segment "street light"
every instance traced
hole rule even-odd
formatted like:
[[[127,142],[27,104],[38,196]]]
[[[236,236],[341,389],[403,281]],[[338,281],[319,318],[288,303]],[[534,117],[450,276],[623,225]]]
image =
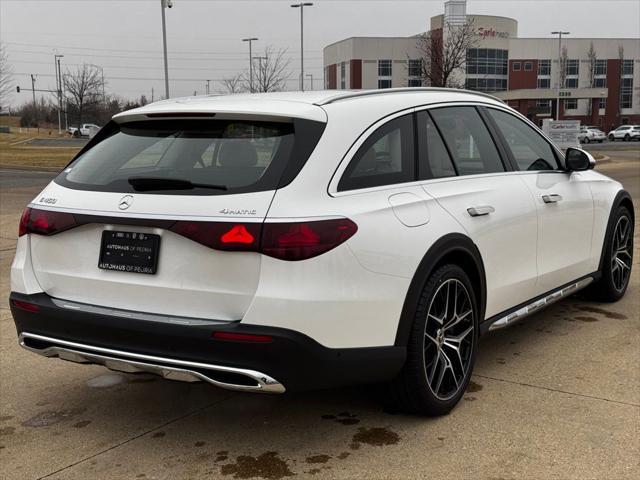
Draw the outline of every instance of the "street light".
[[[309,2],[300,2],[300,3],[289,5],[293,8],[300,8],[301,35],[300,42],[301,52],[301,56],[300,58],[301,62],[300,85],[300,90],[304,91],[304,37],[304,31],[303,14],[305,6],[313,6],[313,3]]]
[[[61,121],[62,99],[62,83],[61,64],[60,59],[64,57],[64,55],[58,54],[54,54],[54,64],[56,75],[56,89],[58,100],[58,118],[59,136],[62,132],[61,127]]]
[[[164,63],[165,85],[165,96],[168,100],[169,96],[169,91],[168,68],[167,48],[166,31],[165,8],[172,8],[173,6],[172,0],[161,0],[162,24],[163,43],[164,57]]]
[[[558,35],[558,41],[559,39],[558,48],[558,73],[557,94],[556,117],[556,121],[559,121],[560,117],[560,93],[562,77],[562,63],[561,59],[562,55],[561,51],[562,45],[562,36],[571,34],[569,32],[559,31],[555,31],[550,33],[553,35]]]
[[[260,92],[263,91],[264,85],[267,81],[264,81],[267,76],[263,69],[262,62],[264,60],[268,60],[268,56],[255,56],[254,55],[253,60],[257,60],[259,63],[258,78],[257,82],[258,84],[258,88]]]
[[[252,42],[258,40],[258,38],[252,37],[250,38],[245,38],[241,40],[244,42],[248,42],[249,44],[249,57],[250,77],[250,93],[253,93],[253,82],[252,51]]]

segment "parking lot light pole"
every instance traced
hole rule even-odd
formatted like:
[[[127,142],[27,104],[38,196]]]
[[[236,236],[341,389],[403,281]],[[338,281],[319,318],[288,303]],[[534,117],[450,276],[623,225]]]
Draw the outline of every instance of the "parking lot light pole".
[[[558,35],[558,41],[559,39],[558,48],[558,73],[557,94],[556,117],[556,121],[560,121],[560,95],[562,76],[562,36],[571,34],[569,33],[571,32],[555,31],[550,33],[553,35]]]
[[[245,38],[241,40],[244,42],[248,42],[249,46],[249,63],[250,85],[250,93],[254,93],[253,78],[253,67],[252,46],[252,42],[258,40],[258,38],[252,37],[250,38]]]
[[[173,4],[172,0],[161,0],[162,24],[163,45],[164,57],[165,96],[167,100],[169,97],[169,91],[168,68],[167,45],[166,31],[165,8],[172,8]]]
[[[305,6],[313,6],[313,2],[302,2],[290,5],[293,8],[300,8],[300,46],[301,50],[300,59],[301,64],[300,81],[300,90],[304,92],[304,80],[305,76],[304,71],[304,18],[303,14]]]
[[[62,132],[61,125],[62,95],[62,79],[60,59],[64,57],[64,55],[56,54],[54,56],[54,66],[56,70],[56,91],[58,103],[58,130],[59,136]]]

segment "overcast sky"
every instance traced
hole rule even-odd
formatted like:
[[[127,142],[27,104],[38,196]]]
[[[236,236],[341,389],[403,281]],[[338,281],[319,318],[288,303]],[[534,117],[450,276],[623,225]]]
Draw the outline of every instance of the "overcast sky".
[[[64,54],[63,69],[72,69],[85,62],[103,66],[108,92],[135,99],[144,93],[150,100],[152,87],[157,98],[163,91],[163,75],[160,0],[0,0],[0,40],[7,46],[16,84],[30,88],[30,73],[37,74],[36,88],[55,89],[53,53]],[[221,90],[220,79],[236,74],[248,65],[247,44],[240,41],[244,37],[259,37],[254,46],[254,56],[267,45],[288,49],[292,72],[289,88],[296,88],[299,62],[299,9],[289,8],[291,1],[257,0],[173,0],[174,7],[166,12],[167,22],[171,97],[204,93],[206,79],[212,79],[211,92]],[[305,8],[305,71],[314,75],[314,88],[322,88],[322,49],[328,44],[352,36],[409,36],[426,30],[430,17],[443,12],[444,0],[315,0],[313,7]],[[468,0],[468,13],[508,16],[518,20],[520,37],[543,37],[560,28],[571,31],[573,37],[640,37],[640,0]],[[14,94],[13,104],[17,105],[31,99],[28,93]]]

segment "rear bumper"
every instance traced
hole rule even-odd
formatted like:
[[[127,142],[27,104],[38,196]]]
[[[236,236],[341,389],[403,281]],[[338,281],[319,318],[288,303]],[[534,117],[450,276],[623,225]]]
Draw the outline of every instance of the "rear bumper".
[[[10,297],[11,309],[21,343],[25,348],[45,356],[58,357],[76,362],[100,364],[112,369],[129,372],[146,372],[158,374],[170,379],[189,381],[203,380],[223,388],[270,393],[342,386],[351,384],[379,382],[393,378],[401,369],[405,359],[405,347],[395,346],[333,349],[324,347],[309,337],[298,332],[282,328],[245,325],[240,322],[223,322],[149,314],[100,307],[55,299],[43,293],[28,295],[13,292]],[[254,343],[212,339],[212,333],[219,331],[267,336],[273,339],[268,343]],[[38,312],[28,311],[15,305],[14,300],[37,306]]]

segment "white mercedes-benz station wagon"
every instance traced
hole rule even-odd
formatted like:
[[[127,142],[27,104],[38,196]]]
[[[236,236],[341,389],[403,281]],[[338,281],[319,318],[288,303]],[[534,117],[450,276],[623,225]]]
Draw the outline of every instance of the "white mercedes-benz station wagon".
[[[199,97],[163,101],[116,115],[23,212],[16,255],[12,265],[10,305],[22,347],[44,356],[104,366],[123,372],[152,372],[177,381],[205,381],[226,389],[271,393],[363,383],[380,384],[386,402],[400,411],[438,416],[451,410],[463,395],[472,372],[480,334],[509,325],[549,304],[581,290],[590,298],[614,302],[625,294],[632,266],[634,214],[631,198],[619,183],[593,171],[594,159],[579,148],[562,154],[530,121],[491,96],[460,90],[415,88],[378,91],[335,91]]]

